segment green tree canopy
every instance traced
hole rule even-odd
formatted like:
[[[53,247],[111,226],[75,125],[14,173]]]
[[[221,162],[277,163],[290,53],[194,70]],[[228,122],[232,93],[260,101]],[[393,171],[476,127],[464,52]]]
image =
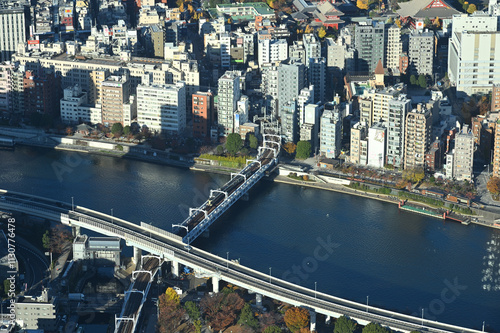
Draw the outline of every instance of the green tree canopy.
[[[264,329],[263,333],[280,333],[282,332],[281,328],[275,325],[271,325],[273,326],[269,326]]]
[[[196,304],[197,303],[195,303],[191,301],[187,301],[184,306],[191,320],[196,321],[200,319],[201,315],[200,310]]]
[[[218,155],[222,155],[224,152],[224,147],[222,145],[218,145],[216,148],[216,152]]]
[[[427,82],[425,76],[421,74],[420,76],[419,74],[418,81],[418,85],[422,88],[426,88],[427,84]]]
[[[241,148],[243,144],[242,141],[241,136],[237,133],[232,133],[228,135],[226,143],[226,149],[230,154],[235,155]]]
[[[45,249],[49,249],[50,247],[50,233],[48,229],[42,236],[42,244]]]
[[[131,130],[131,127],[127,125],[127,127],[126,125],[123,129],[123,135],[128,136],[126,135],[130,134]]]
[[[362,333],[389,333],[392,331],[380,325],[381,324],[375,323],[370,323],[364,327],[362,331]]]
[[[249,140],[249,147],[252,149],[257,149],[258,145],[258,140],[254,134],[250,134],[248,138]]]
[[[306,159],[309,157],[310,157],[312,149],[311,144],[309,141],[300,141],[297,143],[296,154],[296,158],[301,159]]]
[[[349,318],[345,316],[341,316],[336,320],[334,329],[334,333],[353,333],[356,329],[356,322]]]
[[[410,84],[412,85],[416,85],[418,81],[417,80],[416,76],[415,75],[411,75],[410,78]]]
[[[240,315],[238,322],[238,324],[247,326],[254,329],[257,329],[258,325],[258,321],[255,317],[254,313],[250,305],[251,304],[246,303],[243,308]]]
[[[123,131],[123,127],[121,123],[115,123],[113,125],[112,124],[111,133],[115,135],[115,134],[119,134],[120,134],[120,136]]]

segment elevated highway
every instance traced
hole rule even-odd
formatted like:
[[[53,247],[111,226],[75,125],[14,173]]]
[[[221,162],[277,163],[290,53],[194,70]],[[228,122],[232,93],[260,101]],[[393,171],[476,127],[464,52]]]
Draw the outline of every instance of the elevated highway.
[[[215,292],[218,291],[219,281],[223,281],[240,286],[261,295],[297,306],[308,308],[313,313],[311,324],[314,324],[314,314],[319,313],[328,316],[338,317],[342,315],[347,315],[356,320],[361,324],[376,322],[397,331],[408,332],[414,330],[443,333],[453,332],[476,333],[480,331],[411,316],[359,303],[314,291],[268,275],[245,266],[237,264],[184,243],[181,237],[145,224],[139,225],[82,207],[43,198],[17,193],[0,190],[0,194],[3,198],[0,202],[0,209],[11,211],[17,211],[61,222],[76,229],[83,228],[95,231],[104,235],[123,238],[128,245],[136,247],[157,256],[163,260],[170,261],[175,268],[180,264],[191,267],[199,274],[211,277]]]

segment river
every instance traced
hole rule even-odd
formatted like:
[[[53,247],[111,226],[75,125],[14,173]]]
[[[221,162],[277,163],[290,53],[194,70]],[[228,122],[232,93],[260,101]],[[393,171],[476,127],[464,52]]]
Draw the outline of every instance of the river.
[[[240,259],[241,263],[276,277],[283,278],[321,292],[421,317],[423,308],[425,318],[481,330],[483,320],[487,332],[500,331],[500,231],[472,224],[467,226],[400,211],[395,205],[348,195],[297,186],[262,181],[250,194],[249,200],[236,203],[211,229],[209,238],[199,238],[193,245],[230,259]],[[210,174],[132,160],[18,146],[15,151],[0,151],[0,188],[28,193],[69,202],[73,196],[75,204],[105,212],[136,223],[143,221],[171,231],[171,223],[178,223],[186,217],[188,207],[196,207],[206,199],[210,189],[214,189],[228,180],[228,176]]]

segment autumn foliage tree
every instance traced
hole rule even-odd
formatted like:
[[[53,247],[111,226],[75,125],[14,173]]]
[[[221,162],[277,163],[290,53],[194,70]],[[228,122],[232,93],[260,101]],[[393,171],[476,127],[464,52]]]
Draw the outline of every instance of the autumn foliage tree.
[[[291,155],[295,153],[297,146],[292,142],[288,142],[283,145],[283,149],[289,154]]]
[[[245,305],[245,301],[235,292],[229,293],[218,293],[211,296],[207,295],[201,300],[200,305],[207,322],[213,331],[218,331],[225,330],[226,328],[235,324],[239,313]]]
[[[498,196],[500,193],[500,178],[498,177],[491,177],[487,183],[487,188],[490,193],[495,196]]]
[[[284,319],[286,325],[290,330],[293,333],[297,332],[304,328],[306,328],[309,324],[309,312],[307,309],[298,307],[292,307],[287,310],[285,314]]]
[[[425,178],[425,173],[423,168],[414,168],[410,169],[406,169],[404,170],[402,175],[403,179],[409,182],[416,183],[420,182],[421,181]]]
[[[467,13],[471,14],[475,12],[477,9],[476,5],[474,4],[470,4],[467,9]]]
[[[166,292],[159,297],[158,302],[159,313],[158,322],[158,332],[163,333],[171,332],[175,332],[176,330],[182,323],[186,314],[186,310],[180,306],[180,300],[178,294],[171,288],[167,288]]]
[[[356,2],[357,7],[361,10],[368,10],[369,6],[369,1],[367,0],[357,0],[357,4]]]
[[[318,33],[318,37],[322,39],[326,36],[327,32],[325,27],[323,26],[319,29]]]

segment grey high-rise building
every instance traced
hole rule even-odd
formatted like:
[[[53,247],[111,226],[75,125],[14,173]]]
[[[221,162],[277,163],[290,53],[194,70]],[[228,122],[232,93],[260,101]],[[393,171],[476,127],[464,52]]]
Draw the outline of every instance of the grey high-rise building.
[[[308,75],[309,85],[314,85],[314,103],[326,102],[325,98],[326,88],[326,62],[325,58],[319,57],[321,58],[309,58],[308,69]]]
[[[305,73],[305,66],[300,60],[296,59],[291,59],[288,64],[281,63],[278,69],[278,101],[279,105],[282,105],[297,97],[299,94],[302,88],[304,88],[306,84]]]
[[[453,167],[453,176],[456,180],[460,181],[465,180],[470,181],[472,180],[473,168],[474,144],[474,137],[472,131],[470,131],[468,125],[464,125],[461,132],[455,136],[455,143]]]
[[[401,168],[403,166],[404,152],[405,124],[406,115],[411,109],[411,100],[404,93],[389,101],[389,118],[386,124],[387,130],[387,135],[386,164],[390,164],[397,168]]]
[[[24,2],[13,3],[1,2],[0,5],[0,61],[10,61],[12,56],[16,51],[19,43],[25,43],[29,34],[28,28],[29,24],[29,15],[28,4],[24,5]]]
[[[305,57],[306,63],[308,62],[310,58],[316,58],[321,57],[321,44],[319,40],[317,39],[315,35],[311,34],[304,34],[303,37],[303,43],[305,51]]]
[[[222,135],[226,136],[234,132],[234,113],[237,109],[237,103],[241,96],[240,85],[240,76],[238,72],[234,71],[227,71],[218,81],[218,122],[220,126],[220,130]]]
[[[409,41],[409,66],[409,73],[413,75],[433,75],[434,42],[434,36],[433,32],[427,31],[423,32],[418,30],[413,32],[410,36]]]
[[[358,54],[357,65],[357,70],[363,72],[374,72],[375,69],[380,59],[384,65],[385,56],[384,58],[385,44],[385,34],[386,32],[384,23],[376,21],[371,25],[357,25],[355,31],[355,48]]]
[[[340,154],[342,137],[342,111],[337,107],[332,110],[326,110],[323,114],[320,120],[320,154],[328,158],[335,158]]]
[[[292,100],[283,104],[280,109],[281,123],[281,133],[282,137],[285,142],[297,142],[298,138],[299,126],[299,117],[297,105],[296,100]]]

